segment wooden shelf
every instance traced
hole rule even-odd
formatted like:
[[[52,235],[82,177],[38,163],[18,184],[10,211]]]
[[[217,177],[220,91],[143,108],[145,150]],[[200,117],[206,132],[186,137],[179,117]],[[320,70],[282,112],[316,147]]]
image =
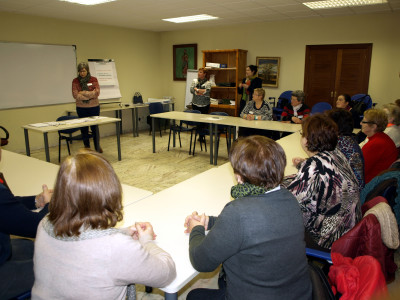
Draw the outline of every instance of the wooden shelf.
[[[217,105],[213,103],[210,107],[210,111],[225,111],[230,115],[235,116],[239,115],[241,97],[237,92],[237,87],[245,76],[246,63],[247,59],[247,50],[237,49],[231,49],[229,50],[203,50],[203,68],[209,62],[227,65],[227,68],[206,68],[208,72],[214,75],[216,83],[235,83],[235,87],[219,86],[215,86],[211,88],[211,98],[220,99],[231,99],[235,101],[235,105],[221,104]]]

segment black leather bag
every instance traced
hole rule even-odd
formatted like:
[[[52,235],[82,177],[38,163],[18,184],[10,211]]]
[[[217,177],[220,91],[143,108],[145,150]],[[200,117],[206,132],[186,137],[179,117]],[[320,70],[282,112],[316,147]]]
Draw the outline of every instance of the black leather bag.
[[[6,136],[3,138],[2,136],[0,140],[1,142],[1,146],[4,146],[8,144],[9,134],[9,133],[4,127],[0,126],[0,130],[1,128],[4,132]]]
[[[141,94],[140,92],[136,92],[133,97],[133,104],[143,103],[143,99]]]

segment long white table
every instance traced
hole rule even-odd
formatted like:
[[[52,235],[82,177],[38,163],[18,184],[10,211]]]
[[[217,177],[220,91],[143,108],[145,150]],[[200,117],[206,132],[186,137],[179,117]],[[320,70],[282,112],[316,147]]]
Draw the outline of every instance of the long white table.
[[[12,152],[2,149],[2,158],[0,164],[0,172],[2,172],[12,192],[18,196],[27,196],[39,194],[42,190],[42,184],[46,184],[49,188],[53,188],[57,175],[59,169],[58,165],[50,163],[34,158]],[[123,192],[123,206],[126,207],[136,202],[144,199],[152,195],[152,192],[127,185],[122,184]]]
[[[92,121],[81,123],[65,124],[61,124],[54,126],[36,127],[31,125],[31,124],[23,126],[25,139],[26,153],[27,156],[30,156],[30,152],[29,135],[28,130],[32,131],[42,133],[44,137],[44,142],[46,157],[46,161],[50,162],[49,146],[48,141],[48,133],[54,132],[58,132],[59,130],[63,130],[90,126],[97,125],[103,125],[112,123],[116,123],[116,128],[118,159],[120,162],[121,158],[120,135],[120,129],[119,122],[122,120],[118,118],[100,117],[91,117]],[[74,120],[80,120],[79,118]],[[87,118],[81,118],[84,119],[89,119]]]
[[[246,120],[242,118],[229,116],[219,116],[207,114],[196,114],[174,111],[172,112],[168,112],[151,115],[153,124],[152,139],[153,153],[155,153],[155,141],[154,118],[159,118],[177,120],[189,121],[208,124],[210,133],[210,164],[217,165],[217,143],[213,141],[213,133],[217,132],[218,125],[224,125],[232,127],[243,127],[250,128],[286,132],[295,132],[301,130],[301,124],[295,124],[285,123],[274,121],[252,120]],[[213,150],[213,143],[215,148]]]

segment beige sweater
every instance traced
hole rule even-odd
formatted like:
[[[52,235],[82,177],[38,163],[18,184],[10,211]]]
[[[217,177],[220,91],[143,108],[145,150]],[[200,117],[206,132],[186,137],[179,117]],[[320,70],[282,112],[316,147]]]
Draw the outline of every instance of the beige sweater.
[[[169,254],[164,251],[151,241],[138,241],[127,235],[120,233],[116,233],[96,238],[76,241],[66,241],[53,238],[44,230],[43,221],[39,224],[35,245],[34,264],[35,281],[32,291],[32,299],[94,299],[98,300],[125,299],[127,285],[134,283],[155,287],[163,287],[170,283],[176,276],[175,264]]]

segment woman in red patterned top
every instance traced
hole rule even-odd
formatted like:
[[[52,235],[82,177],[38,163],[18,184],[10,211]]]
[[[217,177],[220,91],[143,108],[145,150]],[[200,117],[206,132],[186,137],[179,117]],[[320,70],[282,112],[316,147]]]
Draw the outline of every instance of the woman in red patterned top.
[[[80,118],[95,116],[99,116],[100,112],[100,107],[98,98],[100,93],[100,89],[98,81],[96,77],[91,76],[89,69],[88,63],[84,62],[80,62],[78,66],[78,77],[72,81],[72,92],[73,96],[76,101],[76,107],[77,113]],[[99,145],[99,137],[98,126],[91,126],[91,130],[93,135],[93,139],[95,146],[96,151],[102,153],[102,149]],[[84,146],[90,149],[90,142],[88,134],[88,127],[82,127],[81,129],[82,135],[84,139]]]
[[[303,119],[304,119],[309,116],[310,112],[310,110],[308,106],[304,104],[305,96],[304,92],[300,90],[295,90],[297,91],[292,92],[291,101],[291,103],[284,107],[284,111],[282,112],[281,117],[282,122],[288,123],[292,123],[301,124]]]

